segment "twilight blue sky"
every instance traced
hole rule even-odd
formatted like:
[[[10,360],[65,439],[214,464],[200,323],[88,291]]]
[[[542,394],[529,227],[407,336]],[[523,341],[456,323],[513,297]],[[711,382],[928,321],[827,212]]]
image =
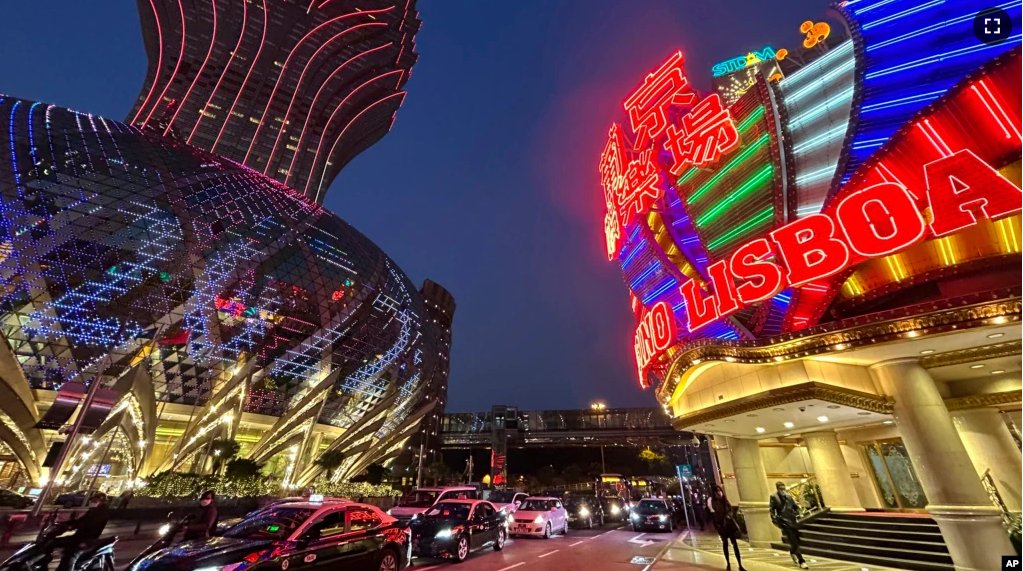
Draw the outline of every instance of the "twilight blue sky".
[[[623,119],[620,103],[645,75],[678,48],[686,54],[689,80],[702,90],[709,88],[712,64],[769,45],[793,49],[800,45],[799,23],[826,17],[827,0],[719,0],[533,0],[513,2],[478,0],[419,0],[422,28],[416,40],[420,56],[407,87],[409,92],[391,134],[357,158],[337,178],[324,203],[385,249],[417,284],[428,277],[450,288],[457,300],[448,411],[482,410],[497,402],[528,408],[575,408],[601,398],[611,406],[651,406],[654,396],[637,388],[631,353],[633,320],[620,270],[603,253],[603,204],[595,167],[610,121]],[[0,51],[0,93],[49,102],[123,120],[142,83],[146,67],[135,1],[10,0],[4,4]]]

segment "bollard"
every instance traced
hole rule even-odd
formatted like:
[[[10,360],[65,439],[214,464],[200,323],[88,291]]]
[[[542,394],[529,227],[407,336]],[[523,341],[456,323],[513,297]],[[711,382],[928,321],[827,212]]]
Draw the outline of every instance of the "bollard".
[[[3,534],[0,538],[0,548],[6,548],[9,544],[11,538],[13,534],[20,525],[25,522],[27,518],[27,514],[9,514],[7,518],[7,524]]]

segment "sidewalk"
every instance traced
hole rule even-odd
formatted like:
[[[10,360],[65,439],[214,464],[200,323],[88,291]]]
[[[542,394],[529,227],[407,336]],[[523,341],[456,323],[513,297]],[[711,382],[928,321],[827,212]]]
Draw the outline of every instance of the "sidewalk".
[[[683,533],[669,545],[652,568],[653,571],[665,571],[696,566],[705,569],[725,569],[725,561],[719,536],[712,531],[697,531],[693,533]],[[789,553],[769,548],[751,548],[747,542],[739,540],[743,567],[749,571],[790,571],[800,569],[790,561]],[[837,560],[814,556],[805,556],[806,562],[812,571],[905,571],[890,568]],[[730,553],[732,569],[738,571],[738,566],[734,553]]]

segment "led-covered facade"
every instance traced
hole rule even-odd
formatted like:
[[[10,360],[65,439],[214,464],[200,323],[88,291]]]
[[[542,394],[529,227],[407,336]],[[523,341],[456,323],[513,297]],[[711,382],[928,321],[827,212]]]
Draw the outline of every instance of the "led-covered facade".
[[[323,450],[337,448],[348,455],[337,477],[352,477],[371,463],[395,458],[422,418],[444,402],[451,322],[436,324],[420,293],[389,257],[350,225],[293,189],[233,161],[129,125],[53,106],[5,97],[0,102],[2,140],[8,141],[9,159],[0,163],[4,216],[2,275],[3,383],[11,398],[2,399],[4,446],[37,481],[50,432],[42,430],[63,401],[83,394],[72,389],[100,378],[110,411],[90,440],[110,442],[128,479],[162,470],[202,467],[210,439],[232,437],[243,443],[243,455],[263,463],[290,449],[292,462],[280,472],[294,486],[312,480],[319,472],[310,462]],[[84,476],[84,467],[98,461],[89,445],[68,468],[67,479]]]
[[[974,35],[974,17],[986,6],[978,2],[850,0],[832,7],[844,30],[807,20],[801,27],[804,48],[777,49],[769,66],[756,54],[715,65],[715,88],[728,104],[717,125],[731,120],[739,143],[722,131],[713,138],[690,125],[694,102],[709,97],[689,85],[681,51],[648,75],[637,74],[636,89],[625,96],[621,124],[613,124],[598,167],[609,213],[605,218],[608,258],[622,266],[636,320],[634,349],[640,385],[652,387],[676,428],[714,434],[728,494],[746,504],[751,543],[766,546],[779,539],[765,511],[754,506],[770,491],[763,475],[774,473],[795,487],[802,485],[770,447],[807,450],[810,470],[832,510],[928,511],[947,544],[927,561],[965,568],[994,568],[997,554],[1011,549],[999,518],[1020,512],[1019,453],[1020,354],[1021,150],[1021,37],[1017,29],[1004,43],[984,44]],[[689,148],[716,144],[720,152],[708,165],[692,161],[681,169],[671,139],[656,134],[684,130]],[[860,562],[896,566],[918,556],[910,552],[868,561],[856,549],[830,543],[826,549]],[[973,466],[951,482],[941,466]],[[1016,23],[1021,17],[1019,2],[1000,5]]]
[[[350,160],[388,133],[405,94],[403,90],[417,57],[413,40],[420,24],[413,0],[371,0],[357,3],[337,0],[315,0],[305,3],[262,0],[248,1],[214,0],[184,3],[176,0],[138,0],[144,43],[150,60],[146,79],[127,121],[132,125],[178,139],[249,166],[319,202],[335,177]]]

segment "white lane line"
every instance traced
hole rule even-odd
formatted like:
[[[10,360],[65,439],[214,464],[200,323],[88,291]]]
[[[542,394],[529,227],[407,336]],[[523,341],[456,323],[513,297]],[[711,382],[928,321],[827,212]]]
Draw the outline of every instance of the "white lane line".
[[[617,531],[617,529],[612,529],[614,530],[611,530],[593,537],[587,539],[592,539],[598,537],[599,537],[613,533],[615,531]]]
[[[573,547],[580,544],[584,543],[585,540],[582,540],[575,543],[569,545],[569,547]]]
[[[560,550],[553,550],[551,551],[537,556],[537,558],[543,558],[558,552]]]
[[[520,562],[513,565],[497,570],[498,571],[505,571],[516,568],[520,566],[525,564],[525,562]]]

